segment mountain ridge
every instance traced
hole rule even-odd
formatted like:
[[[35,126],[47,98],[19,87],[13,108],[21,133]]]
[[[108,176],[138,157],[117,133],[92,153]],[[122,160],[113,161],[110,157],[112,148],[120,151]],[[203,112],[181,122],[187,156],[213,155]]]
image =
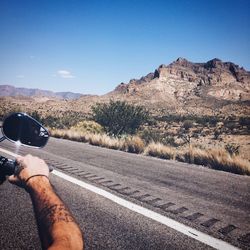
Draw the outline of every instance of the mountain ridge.
[[[179,58],[167,66],[163,64],[159,66],[156,70],[138,79],[132,79],[127,83],[120,83],[111,93],[127,93],[135,92],[138,90],[137,86],[147,83],[149,84],[153,81],[159,84],[165,84],[165,89],[169,87],[166,83],[178,88],[179,83],[185,91],[189,87],[182,84],[184,83],[188,83],[193,86],[192,90],[198,95],[202,93],[202,89],[211,86],[214,88],[219,87],[224,90],[224,93],[215,93],[210,89],[209,95],[226,100],[250,100],[249,90],[250,92],[250,73],[243,68],[231,62],[223,62],[219,59],[215,58],[205,63],[194,63],[189,61],[184,58]],[[175,89],[174,94],[178,96],[179,91]],[[225,89],[225,87],[231,89],[231,91]],[[170,88],[168,92],[171,92]],[[153,84],[151,87],[154,88]]]
[[[243,68],[231,62],[224,62],[217,58],[215,58],[204,63],[193,63],[184,58],[179,58],[168,65],[163,64],[153,71],[139,79],[132,79],[127,83],[121,83],[112,91],[100,96],[94,95],[82,95],[78,98],[74,99],[44,98],[33,98],[29,101],[19,98],[8,97],[7,99],[1,98],[1,102],[15,103],[16,105],[23,106],[28,110],[34,109],[45,110],[56,112],[59,111],[82,112],[88,114],[91,112],[91,106],[97,103],[107,102],[111,99],[125,101],[137,105],[143,105],[155,114],[169,113],[211,115],[217,114],[238,115],[250,115],[250,73]]]
[[[51,98],[66,99],[70,100],[75,99],[77,99],[85,95],[78,93],[74,93],[69,91],[65,92],[55,92],[47,90],[44,90],[36,88],[32,88],[16,87],[12,85],[0,85],[0,96],[18,96],[37,97],[46,97]]]

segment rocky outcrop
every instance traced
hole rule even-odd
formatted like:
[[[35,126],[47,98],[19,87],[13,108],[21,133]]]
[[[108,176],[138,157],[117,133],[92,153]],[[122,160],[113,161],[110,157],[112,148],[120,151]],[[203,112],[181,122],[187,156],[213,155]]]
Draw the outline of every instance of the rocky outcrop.
[[[161,65],[156,69],[154,73],[150,73],[144,77],[138,79],[133,79],[127,84],[123,83],[118,86],[115,90],[116,93],[130,94],[140,93],[140,95],[150,95],[146,92],[151,91],[151,99],[160,100],[159,98],[170,98],[170,96],[174,97],[178,101],[184,101],[191,98],[202,98],[213,97],[221,100],[234,101],[246,101],[250,100],[250,73],[243,68],[231,62],[224,62],[216,58],[204,63],[193,63],[183,58],[178,58],[177,60],[167,66],[165,65]],[[157,95],[152,96],[153,93]]]

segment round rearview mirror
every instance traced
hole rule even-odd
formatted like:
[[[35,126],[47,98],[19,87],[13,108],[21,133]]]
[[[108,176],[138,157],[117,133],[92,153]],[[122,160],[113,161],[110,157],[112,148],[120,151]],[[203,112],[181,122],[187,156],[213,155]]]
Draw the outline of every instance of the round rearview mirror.
[[[26,146],[37,147],[35,148],[40,148],[45,146],[49,138],[49,132],[37,121],[28,115],[24,113],[14,113],[7,117],[6,117],[3,123],[2,128],[2,132],[4,136],[4,137],[13,142],[16,142]]]

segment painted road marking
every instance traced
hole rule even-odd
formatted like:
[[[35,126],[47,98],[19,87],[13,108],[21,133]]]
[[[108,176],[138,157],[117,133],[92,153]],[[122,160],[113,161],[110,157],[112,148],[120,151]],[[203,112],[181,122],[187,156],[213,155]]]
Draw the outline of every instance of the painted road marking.
[[[126,200],[115,195],[102,189],[70,176],[56,170],[53,170],[52,174],[88,190],[108,199],[114,202],[119,205],[131,210],[132,211],[142,215],[153,220],[165,225],[194,239],[203,243],[216,249],[224,250],[225,249],[229,250],[234,249],[239,249],[234,246],[228,243],[208,235],[190,227],[176,221],[160,214]],[[1,151],[12,156],[17,157],[18,155],[6,150],[0,148],[0,152]]]
[[[75,178],[63,173],[56,170],[53,170],[52,174],[86,189],[108,199],[124,207],[142,215],[146,217],[154,220],[171,228],[188,236],[205,244],[214,248],[223,250],[239,249],[223,241],[210,236],[197,230],[187,226],[167,217],[150,210],[119,197],[102,189]]]

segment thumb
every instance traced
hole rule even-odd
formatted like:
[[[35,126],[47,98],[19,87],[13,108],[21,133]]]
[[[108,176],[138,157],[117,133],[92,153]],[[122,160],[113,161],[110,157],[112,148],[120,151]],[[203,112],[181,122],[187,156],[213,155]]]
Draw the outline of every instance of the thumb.
[[[18,178],[16,176],[12,175],[10,177],[9,175],[8,181],[13,184],[16,184],[18,182]]]
[[[8,181],[12,184],[14,184],[18,186],[22,187],[22,184],[18,177],[14,175],[10,175],[12,176],[9,176]]]

